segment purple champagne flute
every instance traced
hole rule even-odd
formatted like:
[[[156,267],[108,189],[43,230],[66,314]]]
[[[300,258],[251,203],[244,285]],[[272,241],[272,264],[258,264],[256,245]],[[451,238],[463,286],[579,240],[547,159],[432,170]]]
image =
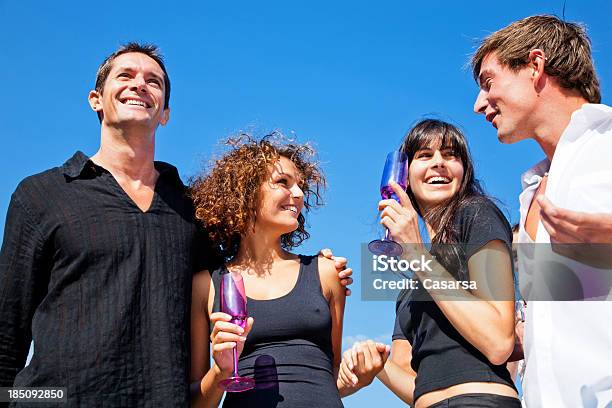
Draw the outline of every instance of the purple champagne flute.
[[[399,202],[400,200],[394,192],[390,185],[390,181],[394,181],[398,184],[405,190],[407,185],[407,180],[408,170],[407,163],[408,159],[406,155],[400,151],[394,151],[387,155],[386,161],[381,180],[380,189],[382,199],[394,199]],[[402,254],[403,250],[401,245],[393,241],[389,234],[389,230],[385,228],[385,234],[384,238],[371,241],[368,245],[370,252],[376,255],[398,256]]]
[[[221,274],[220,296],[221,308],[221,312],[228,314],[233,318],[229,322],[235,324],[243,328],[246,326],[248,316],[247,311],[247,298],[241,273],[229,272]],[[233,347],[233,373],[231,377],[219,382],[219,386],[227,392],[242,392],[251,389],[255,386],[255,381],[251,378],[238,376],[238,362],[237,347]]]

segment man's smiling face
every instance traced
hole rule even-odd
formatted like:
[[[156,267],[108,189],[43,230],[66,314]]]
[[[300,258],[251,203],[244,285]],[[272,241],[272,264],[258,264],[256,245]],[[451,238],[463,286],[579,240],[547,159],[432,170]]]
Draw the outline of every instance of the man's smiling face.
[[[104,84],[102,95],[97,95],[97,110],[102,110],[103,121],[107,126],[116,127],[137,125],[154,129],[160,124],[164,125],[168,119],[168,110],[164,108],[164,97],[165,93],[164,72],[156,61],[144,54],[135,52],[129,52],[118,56],[113,60],[112,67]]]
[[[533,70],[528,65],[516,71],[501,64],[495,54],[491,53],[483,59],[478,79],[480,90],[474,105],[474,112],[484,114],[487,121],[491,123],[497,130],[498,138],[502,143],[513,143],[532,136],[535,128],[530,122],[535,109],[538,96],[534,85]]]

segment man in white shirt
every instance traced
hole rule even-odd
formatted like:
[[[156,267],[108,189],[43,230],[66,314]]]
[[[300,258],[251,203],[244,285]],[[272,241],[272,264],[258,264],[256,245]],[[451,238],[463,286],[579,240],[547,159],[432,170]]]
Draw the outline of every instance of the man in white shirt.
[[[599,104],[601,99],[598,80],[593,65],[589,40],[583,27],[551,16],[532,16],[516,22],[492,34],[484,40],[472,58],[472,68],[480,89],[474,108],[475,113],[482,113],[497,130],[498,138],[502,143],[511,143],[530,138],[539,144],[547,158],[524,175],[519,236],[519,243],[608,243],[612,242],[612,129],[612,108]],[[563,279],[577,277],[557,270],[544,271],[526,256],[519,255],[519,276],[533,276],[534,294],[527,310],[524,345],[526,362],[524,394],[527,407],[605,407],[612,399],[612,301],[542,301],[542,288],[551,293],[550,281],[558,278],[560,287],[575,287]],[[605,299],[608,293],[600,286],[590,288],[584,277],[607,272],[564,258],[568,263],[581,265],[577,278],[579,298]],[[586,262],[578,252],[571,257]],[[547,299],[560,299],[553,293]]]

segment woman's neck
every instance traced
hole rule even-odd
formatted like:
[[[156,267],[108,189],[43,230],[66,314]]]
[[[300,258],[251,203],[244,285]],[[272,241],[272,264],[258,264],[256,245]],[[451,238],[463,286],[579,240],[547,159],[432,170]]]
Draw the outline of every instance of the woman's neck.
[[[428,222],[424,222],[426,227],[426,229],[430,238],[428,238],[432,241],[437,232],[432,225],[431,226]]]
[[[250,231],[241,238],[240,246],[236,255],[229,264],[240,270],[246,270],[253,271],[258,274],[263,273],[269,273],[273,263],[284,260],[291,259],[292,255],[281,247],[281,236],[259,232],[255,228],[255,231]]]

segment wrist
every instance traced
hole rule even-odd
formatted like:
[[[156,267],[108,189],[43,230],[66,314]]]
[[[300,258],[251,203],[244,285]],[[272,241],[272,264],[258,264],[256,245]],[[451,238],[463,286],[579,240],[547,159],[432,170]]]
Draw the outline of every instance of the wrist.
[[[377,372],[375,377],[380,381],[383,382],[383,379],[388,377],[387,366],[387,364],[394,364],[389,360],[391,359],[389,359],[385,361],[385,363],[380,371]]]
[[[353,394],[360,390],[359,389],[359,388],[351,386],[346,385],[345,383],[338,379],[336,384],[340,398],[343,398]]]
[[[367,378],[359,379],[357,385],[360,388],[366,387],[370,385],[373,381],[376,376],[376,375],[372,376],[373,377],[368,376]]]
[[[223,369],[220,367],[215,363],[214,362],[212,369],[215,380],[223,380],[231,377],[233,373],[231,369]]]
[[[349,385],[345,383],[340,379],[338,378],[336,381],[337,388],[339,392],[341,398],[351,395],[355,393],[360,390],[364,386],[361,384]]]

